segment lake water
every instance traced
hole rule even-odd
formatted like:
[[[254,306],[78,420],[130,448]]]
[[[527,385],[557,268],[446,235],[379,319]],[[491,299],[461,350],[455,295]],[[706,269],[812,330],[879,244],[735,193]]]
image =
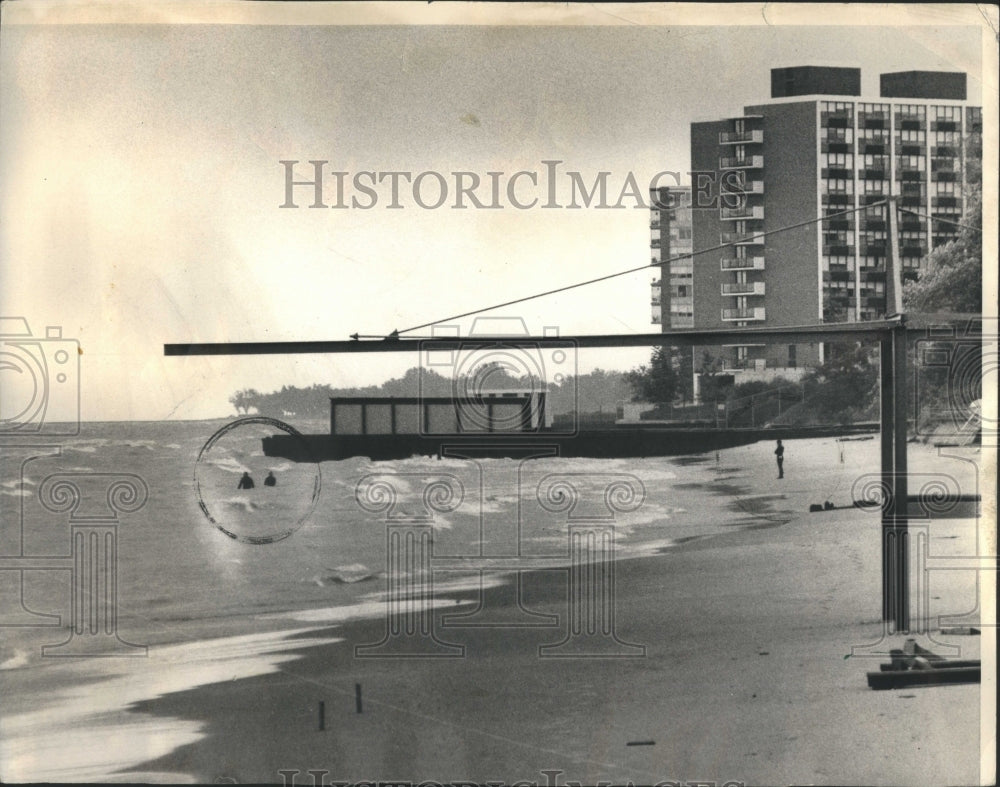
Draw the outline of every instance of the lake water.
[[[0,680],[4,684],[5,710],[0,722],[0,776],[8,780],[104,779],[200,737],[198,723],[125,713],[131,703],[193,686],[273,671],[290,658],[287,631],[307,632],[313,643],[332,641],[328,625],[353,618],[385,615],[388,532],[402,523],[430,531],[434,558],[474,557],[480,566],[504,565],[517,555],[551,566],[568,564],[570,524],[614,524],[618,558],[646,554],[736,526],[788,519],[779,496],[745,488],[746,467],[773,459],[766,444],[690,458],[482,460],[420,458],[376,463],[362,457],[312,466],[262,456],[259,439],[275,429],[253,422],[225,430],[226,422],[140,423],[84,424],[80,435],[57,443],[26,439],[1,445],[0,514],[3,523],[0,557],[47,556],[59,570],[0,570]],[[44,658],[40,648],[68,639],[72,610],[69,509],[53,511],[51,485],[56,474],[74,482],[82,497],[76,515],[108,515],[107,490],[114,479],[126,475],[149,495],[140,510],[122,514],[117,525],[117,632],[122,641],[148,648],[137,658]],[[480,585],[479,572],[434,571],[436,604],[455,604],[448,592]],[[397,567],[412,586],[422,586],[431,578],[415,564]],[[254,489],[237,488],[245,471],[255,480]],[[487,583],[505,582],[504,574],[487,573]],[[262,483],[270,470],[277,485]]]

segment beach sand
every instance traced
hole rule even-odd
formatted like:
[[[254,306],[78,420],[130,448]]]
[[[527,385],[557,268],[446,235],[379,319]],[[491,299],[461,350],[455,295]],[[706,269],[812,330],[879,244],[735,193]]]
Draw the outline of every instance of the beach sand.
[[[887,658],[874,655],[902,645],[903,636],[882,637],[880,517],[850,506],[852,479],[877,464],[878,440],[848,445],[849,467],[838,466],[834,442],[788,441],[784,480],[776,480],[770,443],[704,456],[705,492],[746,513],[740,527],[666,548],[659,554],[618,561],[615,578],[616,636],[646,649],[639,658],[542,658],[538,646],[560,642],[566,633],[568,573],[564,570],[523,572],[523,604],[533,612],[561,615],[559,627],[434,628],[439,639],[464,647],[463,657],[435,659],[355,658],[354,644],[378,642],[385,634],[385,619],[358,620],[293,636],[338,640],[288,648],[302,657],[273,664],[272,671],[169,693],[132,705],[143,717],[196,722],[199,739],[118,773],[118,779],[281,782],[297,771],[296,784],[336,781],[598,782],[729,781],[751,784],[972,784],[980,782],[980,685],[957,685],[882,691],[868,689],[865,674]],[[931,634],[964,658],[980,657],[980,637],[940,634],[939,615],[956,615],[953,625],[979,625],[974,571],[939,571],[929,577]],[[924,523],[931,555],[976,553],[976,519],[933,519]],[[911,446],[912,469],[946,470],[972,489],[977,453],[955,460],[922,446]],[[486,589],[487,607],[514,612],[512,588]],[[827,500],[839,508],[810,515],[809,504]],[[362,687],[363,713],[355,712],[355,683]],[[447,597],[471,604],[476,597],[466,590]],[[324,702],[325,730],[318,729],[318,703]]]

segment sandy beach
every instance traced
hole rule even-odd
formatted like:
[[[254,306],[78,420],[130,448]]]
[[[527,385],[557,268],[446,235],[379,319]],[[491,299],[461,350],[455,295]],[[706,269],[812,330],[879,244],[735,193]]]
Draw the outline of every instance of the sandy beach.
[[[135,700],[123,716],[142,721],[155,741],[157,723],[187,725],[171,751],[138,759],[104,778],[131,781],[267,782],[313,784],[312,770],[326,783],[386,780],[566,783],[740,782],[746,784],[979,784],[981,686],[957,685],[887,691],[869,690],[865,677],[903,637],[882,638],[879,516],[851,506],[851,483],[877,461],[878,440],[839,444],[828,439],[821,445],[787,443],[784,480],[776,480],[770,443],[685,460],[698,466],[707,516],[721,507],[740,514],[721,534],[696,537],[615,564],[616,637],[646,650],[639,658],[542,658],[538,648],[565,638],[565,625],[528,628],[441,628],[441,615],[472,608],[477,595],[467,590],[442,594],[449,607],[435,612],[437,637],[465,649],[461,658],[355,658],[354,645],[382,640],[387,622],[382,616],[280,632],[231,654],[194,690],[164,684],[151,698]],[[949,625],[979,625],[975,571],[937,571],[929,575],[930,636],[963,658],[980,658],[980,637],[940,634],[941,615]],[[524,571],[522,604],[533,613],[567,616],[567,570]],[[923,522],[931,556],[976,554],[976,519],[932,519]],[[975,449],[956,459],[914,444],[911,469],[950,473],[968,490],[975,487]],[[513,589],[508,584],[486,589],[486,605],[501,618],[515,611]],[[828,500],[838,508],[810,515],[809,504]],[[362,686],[363,712],[357,713],[355,684]],[[318,709],[323,702],[326,728],[319,730]]]

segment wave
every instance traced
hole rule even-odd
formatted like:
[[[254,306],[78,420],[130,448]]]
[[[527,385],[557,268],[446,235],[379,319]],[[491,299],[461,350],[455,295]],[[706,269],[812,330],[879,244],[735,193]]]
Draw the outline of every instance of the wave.
[[[288,619],[308,623],[339,623],[359,619],[375,619],[385,616],[389,610],[389,602],[373,599],[349,605],[293,611],[280,613],[274,613],[263,617],[274,619]],[[450,599],[433,598],[426,602],[431,608],[451,607],[472,604],[472,601],[461,601]]]
[[[211,458],[207,460],[208,464],[219,469],[229,472],[236,473],[241,475],[245,472],[252,472],[251,468],[243,464],[231,456],[221,456],[216,458]]]
[[[263,507],[255,501],[245,497],[231,497],[221,501],[226,507],[236,509],[242,509],[248,513],[252,513],[259,510]]]
[[[16,650],[14,655],[0,663],[0,670],[10,670],[19,668],[29,664],[29,660],[26,651]]]
[[[4,750],[18,756],[6,757],[4,779],[13,782],[101,782],[202,739],[208,734],[204,722],[157,716],[131,709],[135,704],[206,685],[254,677],[279,671],[284,663],[299,660],[301,649],[337,643],[341,638],[317,635],[314,627],[203,640],[173,645],[150,646],[146,659],[88,659],[78,664],[56,667],[61,674],[77,678],[66,686],[47,692],[46,700],[54,705],[4,717]],[[88,682],[100,678],[102,691],[82,691],[74,684]]]
[[[384,572],[372,570],[360,563],[327,569],[312,577],[312,581],[321,587],[336,584],[354,584],[384,577]]]

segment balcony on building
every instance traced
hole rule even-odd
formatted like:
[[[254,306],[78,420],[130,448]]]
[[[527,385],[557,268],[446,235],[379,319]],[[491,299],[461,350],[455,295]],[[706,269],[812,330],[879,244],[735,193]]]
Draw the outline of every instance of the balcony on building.
[[[931,172],[960,172],[959,159],[946,156],[937,156],[931,159]]]
[[[865,162],[863,167],[859,168],[859,175],[862,179],[883,180],[887,178],[887,172],[890,166],[890,162],[887,156],[874,157],[870,162]]]
[[[657,305],[652,308],[651,320],[652,324],[661,324],[662,318],[661,307]]]
[[[726,296],[752,295],[757,296],[761,296],[765,295],[765,282],[759,281],[753,282],[730,282],[720,283],[721,295]]]
[[[750,244],[761,245],[765,243],[765,236],[759,231],[752,231],[748,232],[724,232],[720,233],[720,244],[752,245]]]
[[[830,265],[828,271],[824,272],[824,281],[839,281],[850,282],[854,281],[854,271],[846,268],[846,266],[838,266]]]
[[[740,195],[749,194],[764,194],[764,184],[762,180],[747,179],[745,171],[733,171],[728,173],[722,180],[720,186],[723,195],[728,194]]]
[[[720,268],[722,271],[745,270],[765,270],[765,260],[764,256],[751,256],[753,257],[722,258]]]
[[[845,192],[830,192],[822,195],[822,203],[833,206],[849,206],[853,204],[853,194],[849,194]]]
[[[824,219],[822,225],[824,230],[833,231],[840,231],[853,230],[853,218],[849,215],[841,215],[834,217]]]
[[[752,169],[763,168],[763,155],[746,155],[741,157],[737,156],[722,156],[719,160],[719,168],[724,170],[729,169]]]
[[[759,220],[764,220],[764,206],[754,206],[742,205],[744,206],[730,208],[728,207],[720,207],[720,219],[725,220],[752,219]]]
[[[651,218],[650,223],[650,229],[658,229],[661,225],[660,217],[658,212],[654,212]]]
[[[920,245],[903,245],[901,248],[901,256],[919,259],[923,258],[927,253],[927,249],[926,245],[922,244]]]
[[[821,126],[833,128],[850,128],[853,124],[852,114],[850,110],[842,109],[836,110],[822,111],[820,119]]]
[[[789,365],[781,363],[774,359],[758,358],[723,358],[723,371],[732,373],[749,372],[763,373],[767,370],[774,372],[774,376],[783,375],[790,375],[797,378],[804,371],[793,362]]]
[[[826,140],[821,145],[821,153],[854,153],[854,144],[855,143],[837,140]]]
[[[931,131],[937,131],[948,132],[961,130],[961,123],[958,121],[937,119],[931,122]]]
[[[926,114],[918,111],[908,110],[904,110],[900,108],[896,110],[894,127],[898,130],[921,130],[926,128]]]
[[[887,253],[887,243],[884,241],[867,243],[863,239],[859,249],[859,251],[862,256],[871,257],[885,257]]]
[[[932,157],[936,157],[956,159],[960,153],[960,149],[954,145],[936,145],[931,147],[931,153]]]
[[[755,307],[721,309],[721,319],[724,321],[761,321],[765,320],[765,307],[761,306]]]
[[[933,208],[944,207],[959,207],[961,204],[961,198],[956,196],[936,196],[931,198],[931,205]]]
[[[871,111],[859,113],[859,127],[865,129],[883,129],[887,127],[889,123],[889,115],[888,111]]]
[[[853,170],[847,168],[837,167],[832,167],[830,168],[823,168],[821,171],[821,176],[825,179],[843,179],[845,180],[853,178]]]
[[[763,130],[758,129],[753,130],[720,132],[719,137],[719,145],[746,143],[763,143]]]

